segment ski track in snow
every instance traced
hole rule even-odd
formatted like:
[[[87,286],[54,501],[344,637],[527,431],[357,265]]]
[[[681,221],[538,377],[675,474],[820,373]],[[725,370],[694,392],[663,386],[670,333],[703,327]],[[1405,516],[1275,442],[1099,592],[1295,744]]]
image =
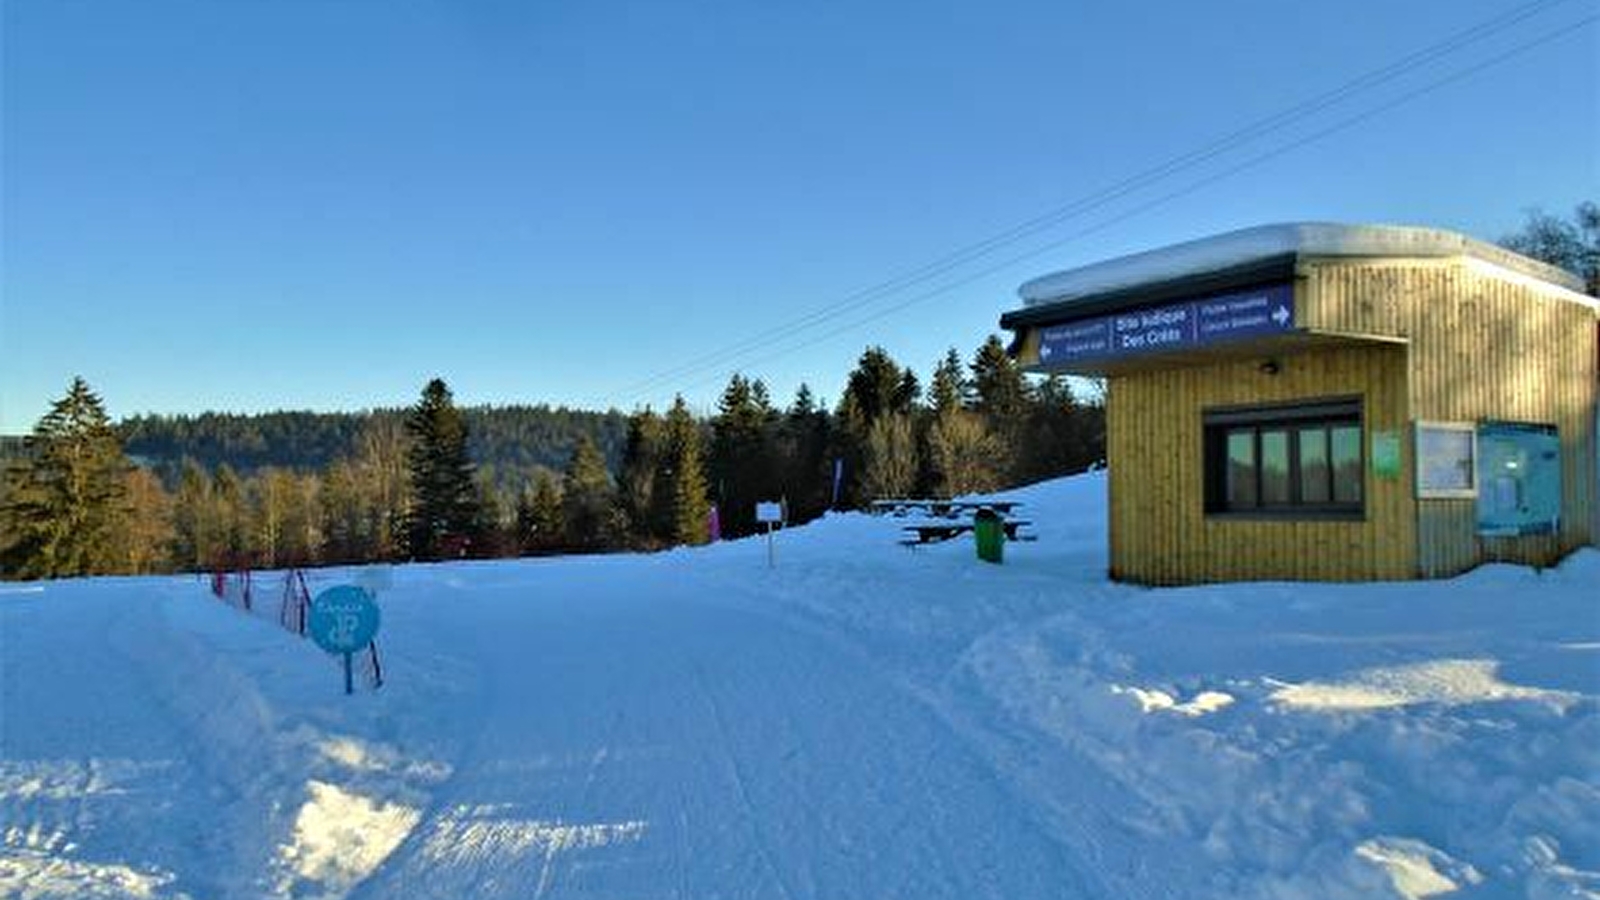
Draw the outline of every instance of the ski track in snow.
[[[258,574],[254,617],[216,602],[197,578],[88,580],[9,588],[0,597],[0,896],[24,898],[786,898],[1294,898],[1600,896],[1600,614],[1600,555],[1588,550],[1551,573],[1492,566],[1447,583],[1352,586],[1263,584],[1148,591],[1105,583],[1103,475],[1022,489],[1042,540],[1008,548],[1006,566],[978,565],[962,541],[908,552],[894,545],[899,522],[847,514],[778,535],[778,568],[768,570],[761,539],[648,556],[398,567],[384,596],[387,687],[346,698],[331,660],[275,626],[277,582]],[[314,571],[313,592],[352,573]]]

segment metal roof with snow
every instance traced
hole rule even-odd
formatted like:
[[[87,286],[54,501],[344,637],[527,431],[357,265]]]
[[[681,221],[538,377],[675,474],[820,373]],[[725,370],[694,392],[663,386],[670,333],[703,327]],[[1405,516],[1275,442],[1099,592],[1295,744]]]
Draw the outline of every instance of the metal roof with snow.
[[[1576,300],[1585,301],[1582,279],[1565,270],[1455,232],[1423,227],[1317,222],[1297,222],[1257,226],[1120,257],[1036,278],[1025,283],[1017,290],[1027,308],[1008,314],[1002,324],[1009,327],[1039,320],[1041,313],[1092,313],[1151,298],[1148,290],[1194,291],[1215,282],[1220,286],[1290,274],[1297,261],[1310,258],[1346,257],[1438,258],[1469,257],[1572,292]]]

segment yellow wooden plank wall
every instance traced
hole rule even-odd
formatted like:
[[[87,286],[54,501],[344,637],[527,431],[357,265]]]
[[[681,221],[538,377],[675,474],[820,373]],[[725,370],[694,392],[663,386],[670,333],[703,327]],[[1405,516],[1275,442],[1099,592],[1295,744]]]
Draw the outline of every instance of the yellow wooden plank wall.
[[[1366,521],[1300,521],[1224,519],[1204,516],[1203,435],[1202,410],[1213,407],[1361,395],[1366,430],[1403,431],[1407,416],[1406,348],[1389,344],[1310,350],[1279,357],[1280,373],[1266,376],[1255,359],[1198,367],[1173,368],[1122,375],[1111,379],[1107,406],[1110,471],[1112,576],[1152,584],[1259,579],[1369,580],[1411,577],[1416,570],[1415,505],[1412,497],[1409,453],[1400,480],[1379,480],[1366,474]]]
[[[1488,419],[1556,424],[1562,444],[1564,507],[1558,536],[1486,539],[1477,537],[1474,500],[1426,500],[1417,502],[1418,573],[1427,577],[1453,574],[1492,559],[1546,565],[1585,543],[1593,543],[1600,487],[1596,483],[1595,409],[1597,385],[1595,311],[1517,278],[1465,260],[1439,261],[1325,261],[1309,265],[1297,317],[1302,327],[1403,337],[1410,339],[1409,402],[1412,419],[1475,422]]]

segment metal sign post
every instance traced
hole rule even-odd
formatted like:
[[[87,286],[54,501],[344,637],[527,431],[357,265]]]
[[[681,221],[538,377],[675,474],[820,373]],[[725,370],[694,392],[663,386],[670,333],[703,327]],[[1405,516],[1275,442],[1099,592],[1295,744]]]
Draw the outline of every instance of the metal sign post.
[[[344,659],[345,691],[347,695],[353,693],[353,654],[372,644],[380,624],[380,612],[367,589],[353,585],[339,585],[323,591],[312,602],[307,628],[316,644],[329,653],[342,655]]]
[[[756,520],[766,525],[767,547],[769,568],[775,568],[775,555],[773,534],[775,525],[783,521],[783,511],[782,504],[778,502],[757,502],[756,507]]]

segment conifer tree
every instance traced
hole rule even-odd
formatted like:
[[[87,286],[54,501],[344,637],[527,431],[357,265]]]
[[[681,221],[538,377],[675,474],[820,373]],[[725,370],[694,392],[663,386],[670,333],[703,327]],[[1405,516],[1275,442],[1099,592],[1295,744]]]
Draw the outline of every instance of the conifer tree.
[[[664,444],[664,427],[660,417],[647,407],[629,416],[621,464],[617,503],[626,522],[631,542],[652,548],[670,537],[670,517],[660,511],[667,505],[657,500],[658,471]]]
[[[915,373],[898,365],[882,347],[874,346],[865,350],[847,380],[844,400],[849,401],[854,415],[863,427],[869,427],[882,416],[892,414],[910,414],[921,391]]]
[[[413,556],[420,559],[436,559],[461,551],[469,541],[478,517],[478,494],[474,479],[474,469],[468,455],[466,424],[445,382],[436,378],[427,384],[417,405],[412,408],[406,422],[406,429],[413,442],[409,451],[409,467],[414,499],[409,525],[409,547]]]
[[[471,530],[470,553],[476,558],[497,558],[514,549],[511,538],[514,527],[515,508],[513,504],[509,503],[497,483],[493,467],[487,465],[476,472],[475,479],[477,494],[477,514]]]
[[[37,424],[25,443],[25,456],[5,472],[3,499],[0,503],[0,568],[7,577],[48,579],[119,571],[122,561],[116,558],[119,530],[126,520],[126,476],[131,467],[100,400],[81,377],[74,379],[67,392]]]
[[[604,546],[610,519],[612,488],[604,458],[591,436],[582,435],[576,444],[565,473],[561,499],[567,543],[574,550],[597,550]]]
[[[673,539],[678,544],[701,544],[709,541],[708,522],[710,508],[701,454],[699,428],[682,397],[678,396],[665,418],[666,468],[670,479]]]
[[[1037,386],[1027,419],[1027,427],[1019,452],[1017,477],[1021,480],[1032,481],[1081,472],[1091,465],[1103,462],[1105,454],[1104,409],[1101,405],[1079,403],[1065,377],[1051,376]]]
[[[879,420],[891,416],[912,416],[921,390],[914,372],[897,364],[882,347],[873,346],[865,350],[848,378],[839,408],[836,452],[843,458],[846,474],[844,497],[846,505],[858,506],[876,492],[863,485],[870,456],[867,445],[870,433]]]
[[[931,410],[937,418],[963,407],[968,388],[959,353],[952,346],[936,368],[930,382],[929,399]]]
[[[1003,455],[997,464],[1002,483],[1009,483],[1016,476],[1016,461],[1025,433],[1026,418],[1032,399],[1031,391],[1016,360],[1012,359],[998,336],[991,334],[975,354],[971,367],[972,376],[973,408],[984,420],[990,432],[998,441]]]
[[[551,552],[561,544],[564,528],[561,491],[556,478],[547,470],[541,469],[537,474],[532,488],[523,492],[517,513],[517,529],[522,554],[532,554]]]
[[[976,410],[989,419],[999,432],[1006,430],[999,425],[1020,422],[1030,398],[1029,388],[1018,363],[1007,352],[1000,338],[992,333],[975,353],[971,368]]]
[[[828,413],[817,404],[808,385],[802,383],[782,422],[782,449],[781,454],[782,478],[779,488],[780,496],[788,498],[790,505],[790,521],[806,522],[822,514],[828,506],[831,483],[831,465],[828,452],[830,441],[830,423]]]
[[[713,419],[709,468],[713,493],[718,500],[722,532],[729,536],[741,536],[755,532],[754,506],[758,501],[774,499],[777,491],[773,460],[776,414],[770,404],[765,386],[760,380],[751,381],[736,373],[731,379],[719,403],[719,414]]]

